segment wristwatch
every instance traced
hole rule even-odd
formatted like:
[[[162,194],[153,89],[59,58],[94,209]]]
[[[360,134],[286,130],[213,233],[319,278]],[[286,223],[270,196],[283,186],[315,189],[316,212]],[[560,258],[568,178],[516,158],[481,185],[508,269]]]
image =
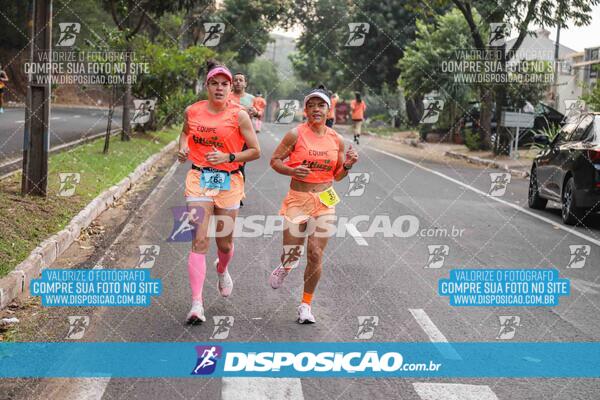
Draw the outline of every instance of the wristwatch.
[[[235,154],[233,153],[229,153],[229,161],[232,162],[235,160]]]
[[[349,167],[345,165],[347,164],[343,164],[343,166],[344,170],[348,171],[349,170],[353,167],[352,166],[351,164]]]

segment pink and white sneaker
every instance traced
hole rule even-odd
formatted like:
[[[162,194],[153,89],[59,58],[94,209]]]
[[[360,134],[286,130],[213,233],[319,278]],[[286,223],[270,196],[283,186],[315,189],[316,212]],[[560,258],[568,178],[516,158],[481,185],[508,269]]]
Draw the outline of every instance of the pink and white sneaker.
[[[269,282],[271,286],[273,289],[277,289],[282,286],[283,283],[285,278],[289,273],[289,271],[285,269],[282,265],[280,265],[274,270],[272,272],[269,278]]]
[[[227,268],[223,274],[217,273],[218,277],[218,285],[219,291],[222,297],[227,297],[231,294],[233,287],[233,282]],[[218,258],[215,262],[215,269],[219,261]]]

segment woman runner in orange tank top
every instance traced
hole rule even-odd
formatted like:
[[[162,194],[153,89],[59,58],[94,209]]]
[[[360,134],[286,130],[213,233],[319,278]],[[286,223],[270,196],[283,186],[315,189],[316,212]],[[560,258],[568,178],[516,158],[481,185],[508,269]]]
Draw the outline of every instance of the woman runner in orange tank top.
[[[311,301],[321,275],[323,254],[331,232],[327,229],[335,218],[335,205],[337,196],[333,190],[333,181],[340,181],[347,175],[348,171],[358,160],[358,155],[351,145],[346,152],[342,137],[332,129],[325,125],[331,102],[327,92],[318,88],[304,98],[304,110],[308,121],[287,132],[271,157],[271,167],[281,175],[291,176],[290,189],[283,202],[280,213],[285,219],[281,263],[272,273],[269,279],[271,286],[275,289],[279,288],[290,271],[297,266],[304,251],[305,238],[308,237],[307,246],[307,264],[304,275],[304,290],[301,304],[298,308],[298,323],[314,323],[315,319],[311,309]]]
[[[188,171],[185,182],[185,195],[188,208],[187,223],[195,228],[195,234],[188,260],[188,271],[192,296],[192,307],[187,316],[187,323],[195,324],[205,321],[202,291],[206,273],[206,254],[209,248],[208,231],[209,221],[214,214],[220,219],[216,226],[216,239],[218,257],[215,264],[217,270],[219,291],[223,297],[230,296],[233,286],[233,282],[227,268],[234,252],[233,239],[233,231],[241,200],[244,196],[244,180],[239,168],[246,162],[258,159],[260,155],[260,148],[248,113],[239,105],[229,101],[232,81],[231,72],[224,66],[208,61],[207,66],[208,71],[205,83],[209,100],[199,101],[187,107],[184,118],[184,125],[179,141],[178,159],[181,163],[189,159],[192,163],[192,168]]]

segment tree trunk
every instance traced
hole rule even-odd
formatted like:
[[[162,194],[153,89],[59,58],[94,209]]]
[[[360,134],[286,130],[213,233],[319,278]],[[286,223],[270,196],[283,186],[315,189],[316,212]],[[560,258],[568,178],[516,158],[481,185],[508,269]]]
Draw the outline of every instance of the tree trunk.
[[[406,108],[407,116],[409,121],[412,126],[417,126],[422,116],[423,108],[421,101],[417,96],[413,96],[406,100]]]
[[[491,125],[493,101],[493,95],[492,90],[483,86],[480,89],[480,101],[479,128],[481,143],[481,148],[484,150],[488,150],[492,148],[491,137]]]
[[[108,118],[104,146],[103,150],[103,154],[108,154],[111,134],[112,126],[112,120],[114,113],[114,109],[116,97],[116,88],[113,84],[111,87],[111,94],[108,113]]]
[[[123,98],[123,105],[122,126],[121,141],[129,141],[131,132],[130,114],[131,92],[130,74],[131,58],[131,44],[128,44],[127,47],[126,62],[125,85],[125,90]]]

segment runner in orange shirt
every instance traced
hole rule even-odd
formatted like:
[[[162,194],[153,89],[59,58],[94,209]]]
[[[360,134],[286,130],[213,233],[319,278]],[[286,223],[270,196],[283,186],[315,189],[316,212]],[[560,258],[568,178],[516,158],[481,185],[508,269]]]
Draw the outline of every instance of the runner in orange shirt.
[[[286,134],[272,155],[271,166],[278,173],[291,177],[290,189],[283,202],[280,212],[284,217],[283,251],[280,264],[272,273],[269,279],[270,286],[275,289],[279,288],[290,271],[297,266],[303,253],[305,239],[307,236],[307,264],[304,276],[304,290],[301,303],[298,309],[298,323],[314,323],[315,319],[311,307],[312,298],[321,275],[323,254],[329,239],[330,233],[327,228],[335,217],[335,205],[339,199],[333,188],[332,183],[343,179],[358,159],[358,155],[351,145],[346,152],[342,136],[324,124],[332,102],[325,90],[315,89],[304,98],[304,108],[308,121],[297,126]]]
[[[215,262],[218,276],[218,287],[222,296],[226,297],[231,294],[233,283],[227,267],[234,253],[233,238],[233,231],[241,200],[244,196],[244,180],[239,168],[243,163],[258,159],[260,155],[260,147],[248,113],[239,105],[228,101],[233,79],[231,73],[226,67],[211,60],[207,64],[208,73],[205,82],[209,100],[198,101],[185,109],[184,126],[179,139],[178,159],[182,163],[189,159],[192,163],[192,168],[188,171],[185,183],[185,195],[190,214],[197,217],[190,221],[195,227],[195,234],[188,260],[188,270],[192,295],[192,307],[187,316],[187,323],[195,324],[205,321],[202,293],[206,272],[206,262],[205,257],[209,247],[208,230],[210,218],[214,215],[220,217],[216,227],[216,242],[219,256]]]
[[[3,99],[5,87],[7,85],[4,83],[9,81],[9,79],[6,73],[2,68],[2,65],[0,65],[0,113],[4,113],[3,103]]]
[[[329,90],[329,94],[331,99],[331,107],[327,116],[326,125],[327,126],[331,128],[332,128],[336,121],[336,117],[335,112],[338,99],[338,98],[337,94],[330,91]]]
[[[264,115],[264,111],[266,107],[266,100],[262,96],[262,95],[259,91],[255,97],[254,97],[252,105],[256,111],[255,115],[253,119],[256,132],[259,133],[261,129],[262,123],[262,119]]]
[[[353,128],[354,140],[356,144],[359,144],[360,134],[361,136],[362,125],[364,118],[364,112],[367,108],[365,102],[361,98],[360,93],[356,92],[355,95],[355,99],[351,101],[350,105],[351,111],[351,118],[353,122]]]

